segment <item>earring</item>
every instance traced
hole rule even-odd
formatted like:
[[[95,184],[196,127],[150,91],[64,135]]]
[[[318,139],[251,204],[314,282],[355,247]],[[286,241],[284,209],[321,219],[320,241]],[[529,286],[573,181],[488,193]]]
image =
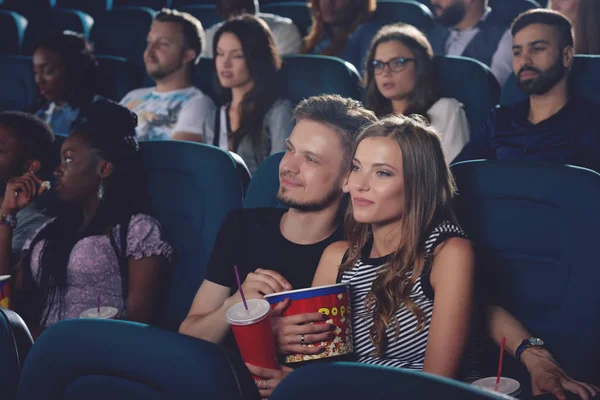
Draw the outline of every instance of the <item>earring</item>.
[[[105,190],[103,183],[101,182],[98,188],[97,195],[98,199],[101,201],[103,199]]]

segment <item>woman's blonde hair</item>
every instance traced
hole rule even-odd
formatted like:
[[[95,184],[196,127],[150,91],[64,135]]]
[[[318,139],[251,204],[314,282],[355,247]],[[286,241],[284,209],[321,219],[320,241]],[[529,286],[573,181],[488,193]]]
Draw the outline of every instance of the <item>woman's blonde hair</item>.
[[[373,313],[373,325],[370,330],[370,339],[376,348],[375,356],[382,356],[387,346],[386,330],[392,326],[398,336],[400,331],[399,323],[395,317],[396,312],[401,306],[408,309],[417,317],[417,325],[414,329],[423,329],[425,325],[425,314],[409,296],[417,280],[421,276],[428,256],[425,252],[424,243],[426,236],[438,219],[442,218],[458,225],[451,205],[456,189],[453,177],[445,161],[439,137],[427,124],[421,116],[415,115],[408,116],[394,115],[385,118],[366,127],[357,139],[355,150],[364,139],[376,137],[384,137],[392,139],[398,144],[402,153],[404,189],[404,211],[400,222],[401,238],[398,248],[390,255],[389,262],[380,270],[365,299],[365,307]],[[350,202],[345,219],[346,234],[349,245],[348,259],[340,266],[340,273],[352,269],[361,256],[363,249],[373,236],[370,224],[357,222],[353,217],[353,208]]]
[[[376,9],[376,0],[355,0],[357,4],[354,11],[355,18],[346,28],[339,31],[334,37],[329,45],[319,53],[322,55],[337,56],[343,49],[350,35],[364,22],[369,18]],[[304,40],[304,44],[301,53],[311,53],[320,40],[323,33],[326,27],[326,23],[321,18],[319,7],[319,0],[310,0],[308,4],[311,11],[312,19],[312,25],[309,33]]]

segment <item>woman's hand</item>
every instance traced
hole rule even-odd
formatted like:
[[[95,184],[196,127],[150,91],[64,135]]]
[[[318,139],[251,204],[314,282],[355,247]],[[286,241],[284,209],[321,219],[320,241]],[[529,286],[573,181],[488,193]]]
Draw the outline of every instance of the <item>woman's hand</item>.
[[[322,313],[306,313],[283,317],[283,313],[290,303],[290,299],[288,298],[279,303],[273,310],[271,315],[274,334],[278,352],[282,354],[309,354],[307,355],[319,354],[325,351],[323,346],[307,347],[308,344],[314,344],[334,339],[335,335],[336,326],[332,324],[320,323],[314,322],[323,322],[330,318]]]
[[[31,172],[28,172],[22,176],[10,179],[6,185],[4,197],[1,209],[2,214],[7,215],[14,215],[15,213],[29,205],[46,187],[40,185],[44,183]]]
[[[261,378],[255,381],[262,399],[270,397],[273,391],[277,386],[289,373],[293,372],[292,369],[282,365],[279,370],[275,370],[258,367],[247,363],[246,365],[252,375],[259,377]]]

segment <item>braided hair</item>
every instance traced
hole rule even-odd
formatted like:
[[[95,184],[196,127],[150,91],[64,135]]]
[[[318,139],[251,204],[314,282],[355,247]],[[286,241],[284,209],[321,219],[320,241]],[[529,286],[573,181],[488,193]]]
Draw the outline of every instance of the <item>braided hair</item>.
[[[61,210],[57,218],[42,229],[31,245],[30,250],[23,260],[24,286],[25,292],[29,287],[29,310],[24,311],[30,321],[38,321],[43,325],[49,317],[48,312],[42,315],[45,305],[55,302],[59,302],[59,319],[64,311],[64,298],[67,286],[67,270],[71,252],[76,243],[86,237],[108,235],[119,262],[123,287],[123,296],[126,303],[128,285],[127,235],[130,221],[133,216],[140,213],[150,214],[150,208],[146,185],[146,174],[139,145],[135,138],[135,128],[137,124],[137,116],[125,108],[112,101],[98,96],[88,106],[85,114],[76,123],[71,135],[81,135],[101,158],[113,164],[113,171],[106,182],[103,196],[99,207],[88,225],[80,232],[79,228],[83,220],[83,208],[70,206]],[[38,273],[34,280],[31,270],[31,250],[42,240],[44,244],[40,255]]]

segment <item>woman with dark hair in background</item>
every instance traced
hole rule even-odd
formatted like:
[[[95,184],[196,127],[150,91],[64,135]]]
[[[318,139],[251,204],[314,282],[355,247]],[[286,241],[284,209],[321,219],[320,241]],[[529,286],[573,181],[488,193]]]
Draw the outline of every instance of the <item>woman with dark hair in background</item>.
[[[221,108],[215,119],[215,136],[207,139],[207,143],[238,153],[243,159],[251,172],[255,171],[262,160],[271,154],[285,150],[285,139],[290,135],[292,128],[292,115],[293,107],[290,101],[283,98],[278,73],[281,67],[281,59],[269,30],[265,23],[254,16],[246,15],[227,21],[215,34],[213,45],[214,61],[217,74],[217,89],[220,96]]]
[[[362,73],[363,61],[373,37],[382,24],[370,21],[376,8],[376,0],[309,0],[309,6],[311,11],[313,23],[309,33],[305,38],[302,53],[335,56],[353,64],[361,74]]]
[[[35,115],[46,121],[55,133],[67,135],[70,131],[72,123],[77,119],[81,108],[86,106],[97,93],[97,62],[93,53],[93,47],[81,34],[67,31],[48,37],[38,45],[33,55],[33,67],[35,79],[41,96],[40,102],[34,109]]]
[[[364,80],[366,88],[365,107],[375,112],[379,118],[394,113],[405,115],[418,114],[424,117],[439,134],[447,162],[451,163],[469,140],[469,126],[463,106],[454,98],[441,98],[441,86],[431,46],[424,34],[411,25],[398,24],[383,27],[374,38],[366,60],[366,69]]]
[[[17,268],[17,287],[21,293],[15,297],[16,308],[28,323],[34,335],[46,327],[63,319],[78,318],[82,311],[95,307],[99,296],[103,306],[111,306],[119,310],[118,318],[150,323],[160,296],[157,291],[165,269],[172,256],[173,248],[166,242],[160,224],[149,215],[149,202],[146,189],[146,175],[138,144],[135,138],[136,116],[124,107],[104,98],[98,98],[89,104],[86,111],[62,146],[60,166],[55,170],[56,184],[55,191],[60,202],[67,205],[58,217],[48,221],[24,246],[24,256]],[[31,175],[31,179],[8,182],[18,200],[14,211],[27,205],[37,194],[37,180]]]
[[[575,44],[575,54],[581,54],[600,55],[600,29],[598,22],[600,19],[600,2],[597,0],[552,0],[549,4],[550,8],[563,14],[570,20],[574,28]]]

